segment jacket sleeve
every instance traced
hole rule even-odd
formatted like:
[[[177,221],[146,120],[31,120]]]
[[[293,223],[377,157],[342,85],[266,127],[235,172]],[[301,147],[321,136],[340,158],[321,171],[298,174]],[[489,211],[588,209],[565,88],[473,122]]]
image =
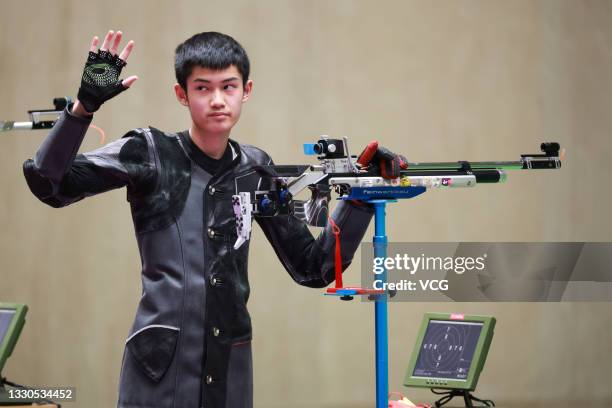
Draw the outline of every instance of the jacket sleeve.
[[[150,181],[156,165],[151,161],[144,132],[132,131],[125,136],[93,151],[82,154],[77,154],[91,120],[73,115],[68,106],[64,111],[38,150],[34,158],[26,160],[23,165],[24,176],[32,193],[43,202],[53,207],[61,207],[71,204],[89,196],[125,186],[132,188],[141,188],[143,181]]]
[[[258,223],[274,249],[279,259],[294,281],[301,285],[316,288],[325,287],[335,280],[335,237],[329,223],[315,240],[306,224],[294,217],[255,217]],[[342,200],[336,207],[332,218],[340,230],[340,236],[343,271],[349,266],[365,234],[374,213],[373,209],[368,206],[358,206]]]

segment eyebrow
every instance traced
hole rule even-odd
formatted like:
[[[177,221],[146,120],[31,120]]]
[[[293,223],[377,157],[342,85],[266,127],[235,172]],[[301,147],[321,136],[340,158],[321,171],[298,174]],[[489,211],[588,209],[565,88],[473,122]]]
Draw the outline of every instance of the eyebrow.
[[[231,77],[220,81],[223,83],[231,82],[232,81],[239,80],[239,78],[237,77]],[[206,79],[201,78],[197,78],[192,81],[194,82],[200,82],[207,83],[211,83],[211,81]]]

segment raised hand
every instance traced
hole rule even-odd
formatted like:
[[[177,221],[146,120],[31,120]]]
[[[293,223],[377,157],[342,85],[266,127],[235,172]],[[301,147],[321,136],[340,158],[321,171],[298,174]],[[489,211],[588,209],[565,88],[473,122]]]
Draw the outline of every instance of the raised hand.
[[[134,41],[129,41],[119,56],[117,52],[122,36],[122,31],[115,32],[111,30],[106,35],[101,48],[96,50],[100,40],[96,36],[91,41],[88,58],[86,62],[78,94],[78,100],[74,107],[77,112],[84,107],[85,113],[92,113],[98,110],[103,103],[130,87],[139,77],[131,76],[123,80],[118,78],[134,46]]]

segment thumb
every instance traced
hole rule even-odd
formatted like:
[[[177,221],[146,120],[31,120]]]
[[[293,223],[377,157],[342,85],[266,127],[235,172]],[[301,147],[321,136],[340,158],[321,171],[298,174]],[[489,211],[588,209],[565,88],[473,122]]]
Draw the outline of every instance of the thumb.
[[[127,78],[122,81],[122,85],[126,88],[130,88],[133,83],[138,79],[138,78],[139,77],[134,75]]]
[[[374,140],[373,139],[366,147],[359,156],[357,162],[359,164],[363,167],[367,166],[369,164],[376,153],[378,148],[378,141]]]

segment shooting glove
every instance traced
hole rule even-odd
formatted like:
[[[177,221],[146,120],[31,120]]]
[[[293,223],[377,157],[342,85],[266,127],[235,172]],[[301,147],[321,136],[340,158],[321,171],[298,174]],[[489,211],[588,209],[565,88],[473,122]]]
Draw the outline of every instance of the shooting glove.
[[[100,50],[96,53],[90,51],[85,66],[78,94],[78,98],[84,107],[86,111],[92,113],[98,110],[103,103],[127,89],[123,86],[119,76],[123,67],[127,64],[116,55],[112,55],[110,52]]]
[[[357,162],[363,168],[369,167],[374,169],[376,173],[387,179],[399,178],[401,169],[408,169],[407,160],[403,155],[399,155],[392,152],[389,149],[379,146],[377,141],[371,141],[358,157]]]

